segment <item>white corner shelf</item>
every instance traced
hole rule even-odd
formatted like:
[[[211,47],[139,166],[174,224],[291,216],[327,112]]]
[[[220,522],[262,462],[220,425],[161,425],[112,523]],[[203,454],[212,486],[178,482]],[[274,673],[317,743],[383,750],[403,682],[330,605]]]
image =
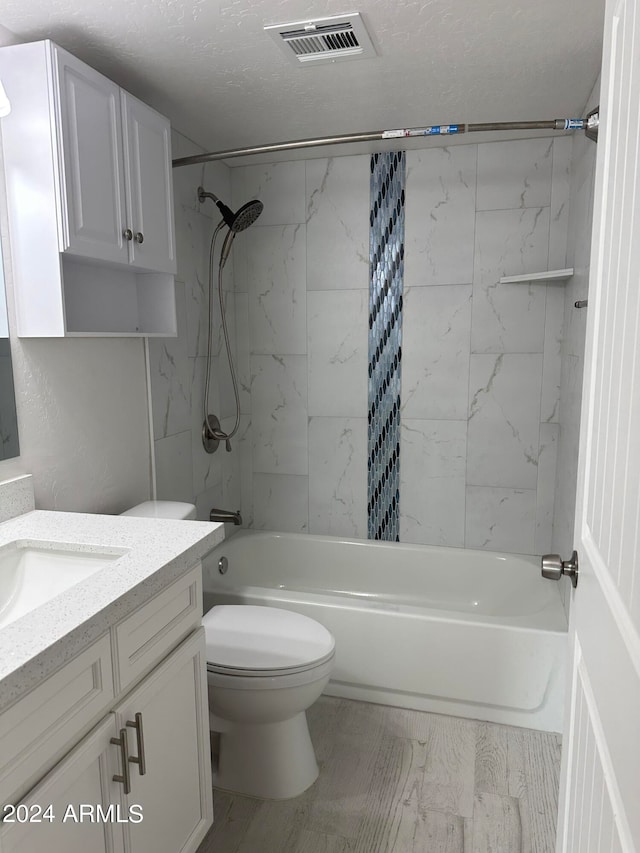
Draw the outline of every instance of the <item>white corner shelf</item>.
[[[566,269],[546,271],[542,272],[521,275],[509,276],[504,276],[500,278],[500,284],[511,283],[524,283],[550,281],[563,281],[569,279],[574,273],[574,268],[566,268]]]

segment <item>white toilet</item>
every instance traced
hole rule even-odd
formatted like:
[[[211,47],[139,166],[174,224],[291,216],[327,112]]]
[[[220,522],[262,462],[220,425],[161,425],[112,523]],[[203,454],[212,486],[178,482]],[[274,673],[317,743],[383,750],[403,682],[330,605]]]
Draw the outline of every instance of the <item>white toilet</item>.
[[[213,770],[214,785],[225,790],[262,798],[287,799],[299,795],[313,783],[319,774],[305,712],[320,696],[329,679],[334,660],[335,642],[330,632],[315,620],[292,611],[262,606],[240,605],[219,605],[203,617],[206,638],[208,687],[211,731],[219,735],[218,755]],[[129,510],[124,515],[181,519],[195,518],[195,507],[185,503],[148,501]]]
[[[308,788],[318,776],[318,768],[309,734],[305,712],[320,696],[329,679],[333,666],[335,650],[334,639],[328,630],[314,620],[295,612],[263,606],[239,605],[219,605],[204,616],[207,649],[210,719],[211,730],[220,734],[219,757],[214,774],[214,786],[255,797],[281,799],[295,797]]]

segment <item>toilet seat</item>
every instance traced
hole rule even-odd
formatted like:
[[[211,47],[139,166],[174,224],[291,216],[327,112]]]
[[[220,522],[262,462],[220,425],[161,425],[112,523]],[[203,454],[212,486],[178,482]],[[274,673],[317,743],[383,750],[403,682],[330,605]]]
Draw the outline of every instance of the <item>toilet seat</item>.
[[[296,675],[316,668],[333,659],[335,652],[335,642],[330,632],[316,621],[296,612],[263,606],[245,605],[217,605],[203,617],[203,624],[205,628],[208,672],[232,677],[257,678],[271,678]]]
[[[207,665],[207,677],[209,685],[215,688],[224,687],[238,691],[249,690],[255,692],[265,690],[289,689],[311,684],[320,681],[331,674],[334,664],[334,654],[323,662],[304,669],[292,671],[284,671],[269,673],[250,671],[240,672]]]

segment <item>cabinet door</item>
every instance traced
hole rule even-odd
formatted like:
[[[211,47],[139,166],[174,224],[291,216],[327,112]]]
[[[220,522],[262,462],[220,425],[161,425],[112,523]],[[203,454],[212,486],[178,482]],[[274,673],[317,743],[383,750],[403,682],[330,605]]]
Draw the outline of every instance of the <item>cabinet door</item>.
[[[165,118],[123,90],[122,100],[125,146],[125,158],[128,194],[128,218],[135,237],[130,245],[131,261],[135,266],[153,271],[172,273],[176,272],[170,133],[170,124]]]
[[[117,736],[114,716],[110,715],[39,783],[22,801],[14,815],[4,806],[3,821],[0,825],[0,847],[3,853],[101,853],[122,853],[124,843],[121,824],[117,822],[115,815],[109,815],[109,806],[119,802],[121,785],[111,778],[121,772],[118,763],[118,747],[111,744],[110,739]],[[107,819],[98,819],[98,805]],[[25,809],[30,819],[26,822],[18,822],[25,819]]]
[[[100,260],[127,263],[129,250],[125,236],[125,209],[122,128],[119,87],[60,48],[53,47],[58,78],[58,106],[61,137],[63,181],[63,251]]]
[[[118,730],[128,726],[130,757],[140,757],[140,740],[143,740],[146,772],[141,776],[141,765],[131,764],[131,792],[128,798],[123,798],[123,805],[140,804],[144,817],[141,823],[124,825],[126,853],[194,853],[212,823],[212,799],[204,629],[200,628],[148,676],[140,684],[115,711]],[[136,714],[140,715],[141,725],[138,729],[127,724],[136,722]]]

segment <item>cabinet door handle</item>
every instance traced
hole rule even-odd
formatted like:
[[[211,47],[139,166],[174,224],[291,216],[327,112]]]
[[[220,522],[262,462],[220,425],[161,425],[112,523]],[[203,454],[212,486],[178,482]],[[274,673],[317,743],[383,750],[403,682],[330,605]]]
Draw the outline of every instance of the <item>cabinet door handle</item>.
[[[131,785],[129,765],[128,747],[127,738],[127,729],[123,727],[120,731],[120,738],[111,737],[110,742],[111,744],[119,746],[121,754],[122,774],[114,774],[112,778],[114,781],[122,783],[124,787],[124,792],[127,796],[131,791]]]
[[[137,243],[142,244],[144,240],[144,236],[142,232],[139,231],[135,233],[135,239]]]
[[[144,742],[143,724],[142,713],[138,712],[135,715],[135,721],[127,721],[127,726],[134,728],[136,732],[138,755],[128,757],[129,762],[138,765],[139,775],[143,777],[146,773],[146,764]]]
[[[133,238],[133,233],[131,229],[127,228],[123,230],[123,236],[127,241],[131,241]]]

